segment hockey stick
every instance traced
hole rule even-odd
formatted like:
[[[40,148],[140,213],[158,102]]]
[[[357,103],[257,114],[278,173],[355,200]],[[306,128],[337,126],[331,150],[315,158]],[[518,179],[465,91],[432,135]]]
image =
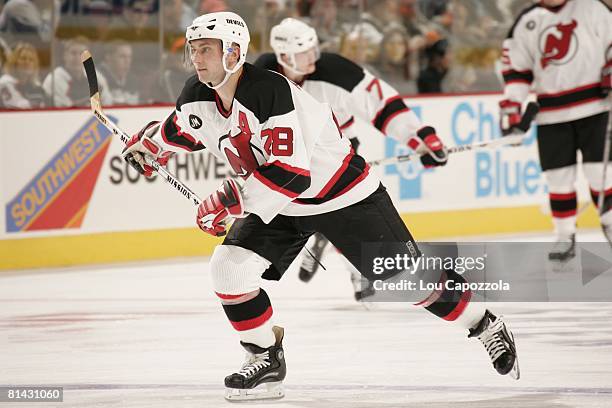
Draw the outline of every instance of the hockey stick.
[[[603,168],[602,175],[602,179],[601,190],[598,197],[597,207],[599,216],[603,215],[603,207],[605,196],[605,192],[606,190],[605,185],[607,172],[607,168],[609,161],[611,140],[612,136],[612,110],[610,110],[609,113],[606,131],[604,147]],[[612,106],[612,97],[607,98]]]
[[[532,122],[539,111],[538,105],[534,102],[530,102],[527,106],[525,112],[522,117],[520,124],[516,127],[519,132],[495,140],[468,145],[454,146],[447,149],[448,154],[474,150],[485,148],[493,148],[508,145],[519,145],[522,141]],[[419,158],[421,156],[416,153],[412,153],[408,154],[402,155],[376,160],[370,161],[369,165],[375,165],[399,163]]]
[[[115,135],[120,137],[121,141],[126,145],[131,138],[111,120],[106,116],[102,109],[96,71],[93,59],[89,51],[87,50],[81,54],[81,59],[85,69],[89,86],[91,107],[93,113],[102,124]],[[199,206],[202,201],[192,190],[179,180],[171,173],[157,162],[145,156],[145,162],[149,165],[159,174],[177,191],[192,202],[195,206]]]

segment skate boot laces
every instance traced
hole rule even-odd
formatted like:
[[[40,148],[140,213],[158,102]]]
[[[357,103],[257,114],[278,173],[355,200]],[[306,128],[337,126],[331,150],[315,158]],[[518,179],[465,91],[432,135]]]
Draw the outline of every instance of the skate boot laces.
[[[505,327],[500,315],[495,321],[490,323],[488,327],[479,335],[477,337],[484,345],[492,361],[494,362],[503,354],[507,351],[506,345],[503,336],[502,331]]]
[[[255,354],[247,353],[247,361],[243,365],[238,374],[246,378],[250,377],[261,369],[267,367],[271,365],[269,358],[269,351],[267,350],[260,354]]]

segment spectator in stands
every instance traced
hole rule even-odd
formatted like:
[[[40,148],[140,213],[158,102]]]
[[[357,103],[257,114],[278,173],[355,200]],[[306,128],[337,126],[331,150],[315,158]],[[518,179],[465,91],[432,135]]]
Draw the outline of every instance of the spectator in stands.
[[[7,59],[4,69],[4,74],[0,78],[0,108],[23,109],[39,108],[47,105],[47,98],[40,84],[39,75],[39,60],[35,49],[30,43],[18,43]]]
[[[138,87],[138,79],[131,74],[132,60],[133,53],[131,44],[125,41],[118,40],[107,44],[107,48],[103,62],[100,66],[100,72],[108,85],[107,91],[114,105],[134,105],[140,103]]]
[[[425,53],[427,62],[426,66],[420,73],[417,81],[418,93],[439,93],[443,92],[442,87],[442,82],[448,71],[449,66],[448,41],[444,39],[441,39],[425,49]]]
[[[85,106],[89,106],[89,98],[88,85],[81,59],[81,53],[85,50],[89,48],[89,42],[87,38],[83,37],[76,37],[65,42],[63,48],[63,65],[59,66],[46,76],[43,82],[43,88],[49,98],[53,101],[53,105],[62,107]],[[108,104],[112,102],[106,90],[108,87],[103,78],[99,78],[99,83],[103,103]]]
[[[264,0],[264,7],[258,8],[255,17],[255,28],[251,34],[251,41],[259,45],[257,52],[271,52],[272,50],[270,46],[269,34],[272,27],[280,23],[285,18],[290,17],[289,11],[285,6],[286,0]]]
[[[162,76],[160,82],[161,93],[158,100],[162,102],[175,102],[179,95],[177,94],[183,87],[189,76],[193,74],[193,67],[183,63],[183,59],[185,42],[185,37],[177,40],[164,56],[163,63]]]

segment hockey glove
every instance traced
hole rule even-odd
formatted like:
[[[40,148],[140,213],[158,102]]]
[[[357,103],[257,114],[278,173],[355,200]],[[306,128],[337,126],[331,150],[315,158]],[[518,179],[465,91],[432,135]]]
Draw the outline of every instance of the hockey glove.
[[[417,137],[413,137],[408,141],[408,145],[417,153],[421,155],[420,160],[424,167],[428,168],[442,166],[446,165],[448,158],[448,153],[446,148],[442,142],[438,137],[434,128],[430,126],[426,126],[417,131]]]
[[[500,112],[500,126],[503,136],[506,136],[512,134],[521,122],[521,103],[506,99],[499,102]]]
[[[162,150],[160,146],[150,138],[159,129],[160,121],[152,121],[131,138],[122,152],[123,158],[134,168],[141,174],[147,177],[151,177],[154,169],[145,162],[145,154],[163,166],[167,165],[168,161],[174,154],[174,152],[166,151]]]
[[[205,232],[218,237],[226,234],[226,220],[229,216],[240,217],[244,215],[244,210],[242,194],[239,185],[232,179],[225,179],[218,190],[214,192],[201,203],[198,208],[198,212],[196,221],[199,228]]]

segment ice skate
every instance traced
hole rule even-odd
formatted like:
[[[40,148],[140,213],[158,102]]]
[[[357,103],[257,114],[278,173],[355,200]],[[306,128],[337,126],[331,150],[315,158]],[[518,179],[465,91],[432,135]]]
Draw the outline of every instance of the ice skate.
[[[548,256],[549,260],[555,262],[566,262],[574,258],[576,254],[575,251],[575,234],[564,236],[559,236]]]
[[[273,329],[276,339],[276,343],[272,346],[267,348],[263,348],[253,344],[241,342],[241,344],[247,351],[246,360],[239,371],[230,375],[225,378],[226,393],[225,398],[230,401],[237,401],[271,399],[278,399],[284,397],[284,392],[282,382],[286,375],[286,367],[282,345],[284,330],[282,327],[274,326]]]
[[[320,265],[320,260],[325,248],[329,242],[323,235],[317,233],[314,236],[314,240],[311,246],[307,247],[308,251],[302,262],[299,272],[299,279],[304,282],[309,282],[317,271]]]
[[[376,292],[372,283],[368,280],[362,277],[362,276],[357,269],[351,266],[350,268],[351,278],[351,282],[353,286],[355,300],[359,302],[367,302],[369,297],[373,296]]]
[[[482,342],[486,349],[497,372],[503,375],[508,375],[517,380],[520,378],[520,373],[516,348],[512,332],[508,330],[501,316],[497,317],[487,310],[484,317],[476,327],[470,330],[469,338],[476,337]]]

